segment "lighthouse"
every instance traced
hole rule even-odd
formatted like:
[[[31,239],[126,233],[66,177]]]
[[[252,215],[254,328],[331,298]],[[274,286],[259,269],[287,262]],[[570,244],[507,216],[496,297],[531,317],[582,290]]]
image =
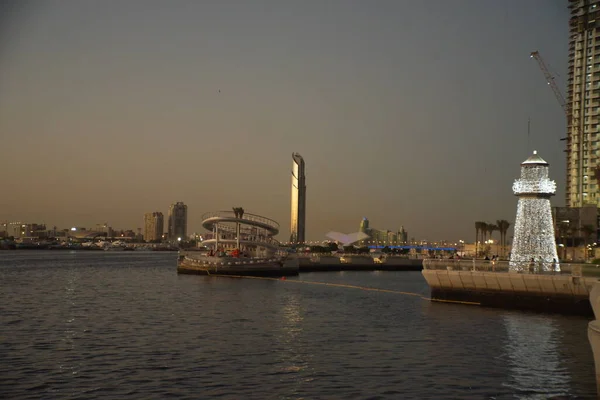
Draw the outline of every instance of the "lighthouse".
[[[532,155],[521,164],[521,177],[514,182],[512,189],[514,193],[518,198],[517,211],[514,229],[514,235],[509,264],[510,271],[518,272],[529,271],[560,271],[556,246],[551,208],[550,197],[554,195],[556,190],[556,183],[548,178],[549,164],[534,151]]]

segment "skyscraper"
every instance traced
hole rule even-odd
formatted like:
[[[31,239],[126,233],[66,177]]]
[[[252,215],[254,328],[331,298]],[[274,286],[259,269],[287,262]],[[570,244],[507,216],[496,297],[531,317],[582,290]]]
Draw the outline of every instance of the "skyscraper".
[[[600,154],[600,48],[600,0],[569,0],[570,17],[569,26],[569,64],[568,97],[566,106],[568,127],[567,144],[567,161],[566,204],[570,207],[580,207],[584,204],[593,204],[598,205],[600,201],[599,174],[598,162]]]
[[[164,224],[164,215],[160,212],[154,212],[150,213],[146,213],[144,216],[144,240],[149,242],[150,241],[154,241],[161,240],[163,234]]]
[[[292,180],[291,189],[291,227],[290,242],[295,243],[301,243],[305,242],[305,228],[306,206],[306,196],[305,173],[305,163],[301,155],[297,153],[292,154],[293,161],[291,175]]]
[[[179,240],[177,239],[185,240],[187,233],[187,206],[182,202],[178,202],[171,205],[169,209],[168,218],[168,234],[169,240]]]

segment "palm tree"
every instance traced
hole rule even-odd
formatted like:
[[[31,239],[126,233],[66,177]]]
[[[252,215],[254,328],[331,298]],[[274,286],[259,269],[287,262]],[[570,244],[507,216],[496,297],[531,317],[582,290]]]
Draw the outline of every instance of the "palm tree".
[[[486,223],[481,221],[476,221],[478,222],[475,222],[476,231],[475,250],[475,257],[476,259],[479,253],[478,250],[478,243],[480,239],[480,234],[482,239],[483,239],[486,229]],[[483,242],[483,240],[480,241]]]
[[[487,236],[488,228],[487,230],[488,224],[485,222],[481,222],[481,229],[480,227],[482,234],[481,242],[483,243],[487,240]]]
[[[510,228],[510,223],[506,220],[497,220],[496,223],[497,226],[501,236],[501,240],[502,256],[506,255],[505,254],[506,246],[506,236],[509,226]]]
[[[499,230],[497,226],[491,223],[488,223],[486,227],[489,234],[489,238],[492,239],[493,232]]]
[[[475,245],[475,258],[477,258],[478,243],[480,227],[481,222],[477,221],[475,223],[476,234]]]

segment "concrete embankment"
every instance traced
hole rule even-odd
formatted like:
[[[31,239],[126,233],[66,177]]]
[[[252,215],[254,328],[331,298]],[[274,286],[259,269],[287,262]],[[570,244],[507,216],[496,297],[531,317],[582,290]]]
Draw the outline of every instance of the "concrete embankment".
[[[326,256],[328,255],[308,256],[298,255],[299,265],[300,272],[318,272],[341,271],[421,271],[423,267],[422,259],[411,259],[400,257],[389,257],[381,259],[375,259],[368,255]]]
[[[600,399],[600,320],[598,319],[600,316],[600,283],[595,283],[590,292],[589,300],[594,311],[595,316],[595,320],[591,321],[588,326],[588,338],[594,355],[597,389],[598,395]]]
[[[426,260],[422,273],[431,289],[431,299],[436,300],[446,300],[478,303],[483,306],[552,312],[575,315],[592,316],[592,310],[589,300],[590,291],[594,283],[598,281],[597,277],[581,275],[581,269],[574,268],[565,270],[561,273],[526,273],[509,272],[507,263],[473,263],[465,262],[457,268],[458,264],[451,261],[437,260]]]

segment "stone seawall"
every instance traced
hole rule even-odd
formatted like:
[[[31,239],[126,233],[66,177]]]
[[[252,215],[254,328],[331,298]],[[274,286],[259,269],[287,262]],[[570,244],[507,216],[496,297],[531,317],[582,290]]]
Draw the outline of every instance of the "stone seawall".
[[[600,398],[600,319],[599,321],[600,313],[600,283],[595,283],[590,293],[590,302],[594,311],[595,316],[595,320],[591,321],[588,326],[588,337],[594,357],[596,377],[598,398]]]
[[[422,273],[431,289],[431,298],[435,300],[442,300],[465,301],[478,303],[484,306],[521,309],[590,316],[593,315],[589,299],[591,288],[598,278],[556,274],[530,274],[507,272],[461,271],[433,269],[424,269]]]

